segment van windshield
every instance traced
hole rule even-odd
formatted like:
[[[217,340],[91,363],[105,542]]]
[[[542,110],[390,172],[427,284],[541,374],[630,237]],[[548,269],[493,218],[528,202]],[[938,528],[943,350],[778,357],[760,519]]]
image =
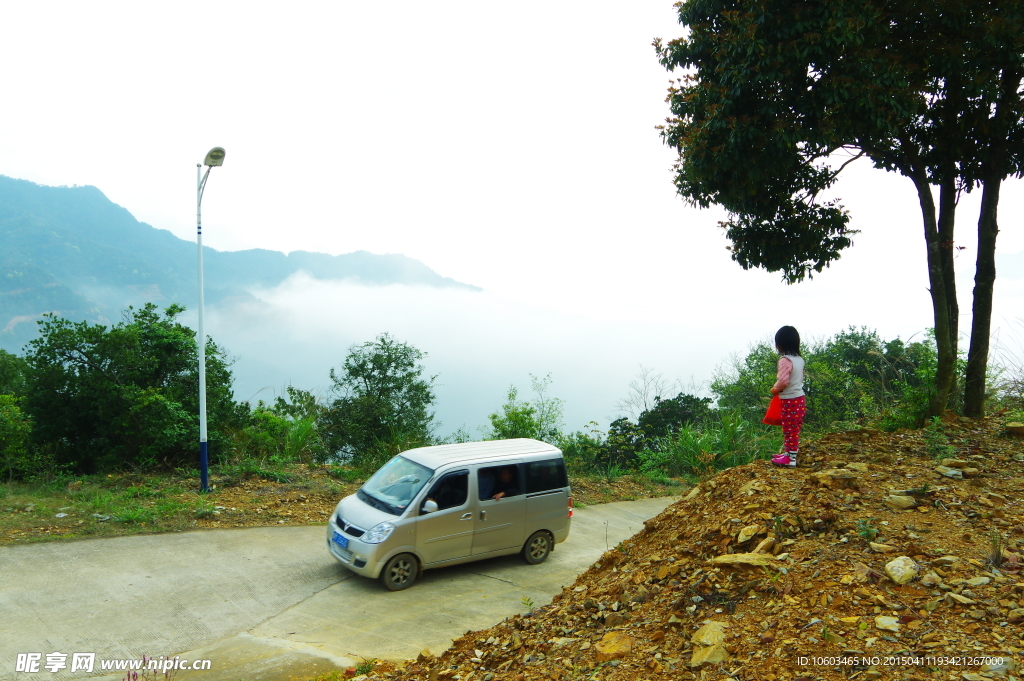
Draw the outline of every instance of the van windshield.
[[[375,473],[357,492],[358,498],[373,507],[394,515],[401,515],[431,477],[434,471],[400,456],[396,456]]]

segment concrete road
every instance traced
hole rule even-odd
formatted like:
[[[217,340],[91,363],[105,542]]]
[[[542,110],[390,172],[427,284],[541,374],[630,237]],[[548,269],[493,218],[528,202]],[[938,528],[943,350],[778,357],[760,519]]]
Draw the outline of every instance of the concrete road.
[[[571,535],[539,566],[528,566],[516,555],[428,571],[409,591],[387,592],[379,583],[354,575],[334,560],[326,550],[324,526],[222,530],[29,545],[0,548],[0,679],[121,679],[125,675],[101,671],[100,660],[181,655],[185,660],[210,659],[211,671],[181,671],[176,678],[212,681],[302,679],[368,658],[409,659],[428,647],[435,655],[468,630],[484,629],[515,613],[525,611],[524,598],[540,607],[606,551],[642,528],[643,521],[658,514],[675,499],[663,498],[590,506],[576,511]],[[17,653],[42,653],[39,673],[15,672]],[[73,653],[96,653],[94,672],[70,671]],[[66,653],[67,668],[52,672],[45,669],[47,653]]]

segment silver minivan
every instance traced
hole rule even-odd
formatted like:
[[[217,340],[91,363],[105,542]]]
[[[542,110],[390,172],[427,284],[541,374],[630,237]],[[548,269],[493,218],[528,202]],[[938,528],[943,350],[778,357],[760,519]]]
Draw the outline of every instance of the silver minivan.
[[[407,589],[424,569],[451,565],[519,552],[530,565],[543,562],[555,545],[568,537],[573,513],[571,493],[561,450],[533,439],[510,439],[417,448],[397,455],[375,473],[356,493],[341,500],[327,525],[327,546],[332,555],[353,572],[371,578],[379,578],[388,590]]]

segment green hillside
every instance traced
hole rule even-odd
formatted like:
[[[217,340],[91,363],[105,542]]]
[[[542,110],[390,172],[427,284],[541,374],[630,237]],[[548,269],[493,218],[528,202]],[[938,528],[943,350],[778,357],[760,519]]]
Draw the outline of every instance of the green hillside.
[[[0,175],[0,348],[17,352],[36,332],[35,320],[48,311],[71,319],[104,322],[117,318],[127,305],[152,301],[163,306],[175,301],[193,308],[197,299],[195,244],[136,220],[126,209],[113,203],[96,187],[49,187]],[[300,251],[287,254],[261,249],[227,252],[204,248],[206,299],[212,306],[232,296],[248,297],[247,288],[275,286],[300,269],[319,279],[351,279],[374,285],[399,283],[481,290],[441,276],[419,261],[398,254],[378,255],[363,251],[338,256]]]

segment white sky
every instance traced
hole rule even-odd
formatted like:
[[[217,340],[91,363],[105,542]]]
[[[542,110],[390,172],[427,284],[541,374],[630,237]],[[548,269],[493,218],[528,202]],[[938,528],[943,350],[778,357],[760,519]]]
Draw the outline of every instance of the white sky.
[[[930,323],[920,218],[908,180],[854,165],[837,187],[862,232],[840,262],[811,282],[787,288],[774,273],[744,272],[730,261],[716,212],[691,209],[675,196],[670,171],[673,156],[653,129],[667,114],[664,98],[669,76],[658,64],[650,41],[681,34],[670,0],[487,3],[458,1],[427,3],[402,1],[384,3],[304,2],[281,6],[229,3],[7,3],[0,27],[0,83],[6,104],[0,111],[0,174],[52,185],[92,184],[144,222],[194,240],[194,167],[212,145],[227,148],[226,165],[213,171],[204,203],[205,244],[227,251],[255,247],[291,251],[405,253],[447,276],[487,289],[477,298],[400,290],[332,289],[300,278],[261,296],[266,303],[244,335],[238,322],[212,316],[211,333],[239,356],[240,398],[264,385],[314,387],[349,346],[387,330],[431,353],[430,371],[441,374],[438,411],[447,428],[480,426],[512,381],[527,389],[527,372],[554,374],[553,394],[566,398],[568,426],[608,419],[640,362],[685,380],[705,381],[720,362],[789,322],[808,336],[828,336],[851,324],[877,328],[884,337],[917,335]],[[1024,251],[1021,184],[1006,184],[1001,209],[1000,253]],[[969,313],[977,197],[966,197],[960,210],[964,313]],[[1024,280],[1002,280],[997,291],[997,324],[1010,325],[1024,310]]]

